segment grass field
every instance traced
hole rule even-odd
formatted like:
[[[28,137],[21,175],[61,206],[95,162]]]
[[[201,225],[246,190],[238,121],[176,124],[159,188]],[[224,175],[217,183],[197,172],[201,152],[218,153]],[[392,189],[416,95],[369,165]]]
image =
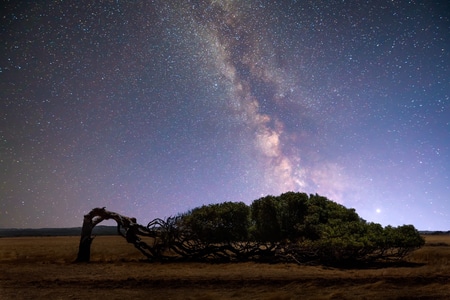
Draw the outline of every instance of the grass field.
[[[42,237],[0,238],[0,299],[205,299],[389,299],[450,299],[450,236],[440,236],[426,236],[427,245],[413,253],[407,258],[408,264],[397,266],[343,269],[317,266],[301,266],[294,264],[270,264],[248,263],[212,264],[204,263],[149,263],[144,261],[142,254],[122,238],[113,236],[100,236],[94,239],[91,250],[91,264],[73,264],[78,248],[79,237]]]

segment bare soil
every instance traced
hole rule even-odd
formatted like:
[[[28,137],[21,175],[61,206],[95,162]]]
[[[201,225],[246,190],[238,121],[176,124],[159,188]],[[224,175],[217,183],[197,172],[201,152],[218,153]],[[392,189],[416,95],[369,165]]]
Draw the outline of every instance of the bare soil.
[[[42,237],[0,238],[0,299],[215,299],[450,299],[450,236],[440,236],[426,236],[427,245],[408,256],[405,264],[366,267],[336,268],[290,264],[234,263],[222,264],[196,263],[150,263],[145,261],[141,253],[121,237],[107,236],[99,236],[93,240],[90,264],[74,264],[78,248],[79,237]]]

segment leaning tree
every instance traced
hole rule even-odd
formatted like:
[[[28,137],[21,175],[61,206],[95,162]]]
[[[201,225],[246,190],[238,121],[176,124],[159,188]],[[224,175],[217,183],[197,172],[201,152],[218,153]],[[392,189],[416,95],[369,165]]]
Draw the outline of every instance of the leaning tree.
[[[198,260],[243,261],[247,260],[270,261],[287,261],[301,263],[317,262],[324,263],[333,263],[401,259],[414,250],[424,245],[424,240],[412,225],[404,225],[396,228],[389,226],[384,228],[379,224],[367,222],[358,216],[354,209],[349,209],[322,196],[289,192],[276,197],[268,196],[256,200],[249,206],[241,202],[228,202],[201,206],[178,216],[165,219],[155,219],[145,226],[138,224],[135,218],[120,215],[102,208],[95,208],[84,216],[78,254],[76,262],[88,262],[90,258],[90,248],[93,240],[92,231],[95,226],[104,220],[112,219],[116,221],[118,234],[125,238],[127,242],[132,244],[150,260]]]

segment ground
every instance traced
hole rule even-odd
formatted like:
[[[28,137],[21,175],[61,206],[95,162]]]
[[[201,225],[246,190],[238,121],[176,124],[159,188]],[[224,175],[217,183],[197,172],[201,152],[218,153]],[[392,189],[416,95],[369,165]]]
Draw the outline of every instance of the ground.
[[[222,264],[196,263],[151,263],[143,261],[142,254],[122,238],[113,236],[100,236],[95,238],[92,245],[92,263],[74,264],[78,248],[79,237],[42,237],[0,238],[0,299],[259,299],[450,299],[450,235],[426,236],[427,245],[407,257],[407,263],[399,266],[384,266],[346,269],[317,266],[304,266],[293,264],[234,263]]]

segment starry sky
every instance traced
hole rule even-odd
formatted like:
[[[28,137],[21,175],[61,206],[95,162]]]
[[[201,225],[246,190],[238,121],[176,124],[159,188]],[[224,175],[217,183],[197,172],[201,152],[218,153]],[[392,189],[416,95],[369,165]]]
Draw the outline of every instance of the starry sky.
[[[410,223],[420,230],[450,230],[450,5],[448,1],[347,0],[271,1],[267,0],[39,1],[16,1],[3,1],[1,10],[0,105],[0,227],[32,228],[81,226],[83,215],[96,206],[137,218],[144,225],[154,218],[172,216],[201,205],[229,201],[251,202],[265,195],[278,195],[287,191],[317,193],[357,211],[367,221],[396,226]]]

